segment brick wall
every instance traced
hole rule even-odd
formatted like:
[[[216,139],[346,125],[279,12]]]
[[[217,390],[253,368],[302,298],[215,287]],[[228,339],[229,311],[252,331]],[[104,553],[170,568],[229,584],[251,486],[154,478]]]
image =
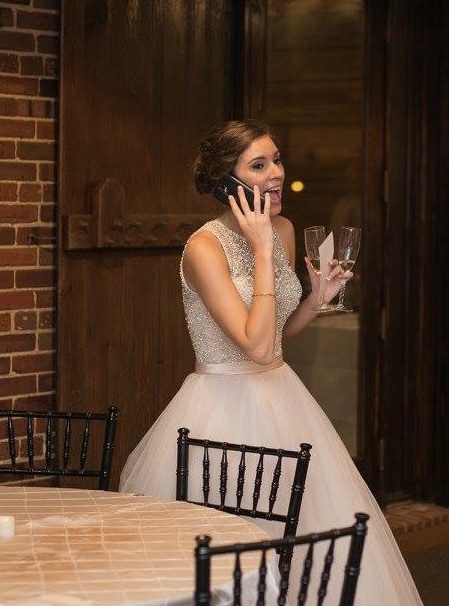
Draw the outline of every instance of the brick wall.
[[[56,151],[60,0],[14,0],[0,3],[0,408],[29,409],[44,409],[54,407],[55,371],[55,298],[56,288],[55,253]]]

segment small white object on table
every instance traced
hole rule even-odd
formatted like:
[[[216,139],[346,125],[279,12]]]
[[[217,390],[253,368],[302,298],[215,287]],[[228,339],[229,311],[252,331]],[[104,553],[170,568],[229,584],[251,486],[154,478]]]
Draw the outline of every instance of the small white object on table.
[[[0,606],[80,606],[84,605],[143,606],[192,605],[194,578],[194,551],[196,535],[209,534],[213,545],[243,541],[254,541],[268,538],[266,533],[251,521],[213,509],[180,502],[163,502],[151,497],[93,490],[0,486],[0,516],[15,516],[15,535],[1,544],[0,589]],[[220,595],[230,595],[231,559],[227,564],[222,562],[212,568],[212,586],[220,590]],[[248,570],[243,580],[255,588],[259,554],[244,554],[246,561],[242,558],[243,570]]]
[[[13,516],[9,515],[0,515],[0,539],[9,539],[13,537],[15,532],[15,521]]]

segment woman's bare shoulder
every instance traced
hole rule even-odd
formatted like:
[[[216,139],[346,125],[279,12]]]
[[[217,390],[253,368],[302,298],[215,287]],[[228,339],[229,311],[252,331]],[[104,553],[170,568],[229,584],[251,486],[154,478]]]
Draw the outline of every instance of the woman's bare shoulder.
[[[185,247],[185,251],[184,256],[186,257],[198,254],[205,253],[220,252],[222,249],[221,245],[217,237],[210,231],[205,228],[194,233],[189,239]]]
[[[205,230],[200,230],[190,237],[185,247],[183,259],[183,265],[186,277],[191,284],[195,284],[197,280],[195,276],[206,274],[210,275],[211,272],[227,271],[228,267],[227,260],[221,244],[218,239],[211,231]]]

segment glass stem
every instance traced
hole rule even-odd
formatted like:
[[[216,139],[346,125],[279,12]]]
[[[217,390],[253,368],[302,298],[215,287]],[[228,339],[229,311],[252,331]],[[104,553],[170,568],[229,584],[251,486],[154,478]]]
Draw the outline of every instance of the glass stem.
[[[344,300],[345,292],[346,282],[342,282],[344,283],[342,284],[339,292],[339,298],[337,307],[340,308],[344,308]]]

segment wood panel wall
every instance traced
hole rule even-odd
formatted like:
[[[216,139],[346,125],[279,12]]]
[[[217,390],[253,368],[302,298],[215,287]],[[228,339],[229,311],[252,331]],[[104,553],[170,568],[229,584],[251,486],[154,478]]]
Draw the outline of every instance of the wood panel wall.
[[[305,278],[302,260],[304,253],[302,229],[309,225],[324,225],[336,233],[340,224],[361,225],[362,157],[363,82],[364,78],[363,2],[359,0],[327,0],[318,4],[309,0],[290,2],[271,0],[268,4],[268,31],[266,120],[280,136],[287,177],[283,195],[285,212],[297,226],[299,270]],[[289,186],[294,179],[304,182],[304,190],[298,193],[292,191]],[[348,297],[353,300],[358,288],[354,284],[348,285]]]
[[[230,114],[232,89],[229,85],[232,12],[224,0],[182,2],[178,0],[124,3],[120,0],[63,2],[59,216],[58,395],[61,408],[102,410],[111,402],[120,408],[112,488],[116,488],[125,459],[180,386],[187,373],[193,369],[193,353],[187,333],[182,306],[179,272],[181,248],[189,234],[217,211],[211,198],[193,193],[191,170],[198,140],[208,128]]]
[[[356,0],[333,1],[322,2],[318,8],[315,3],[307,1],[285,3],[278,0],[269,2],[269,43],[267,87],[267,118],[285,138],[283,149],[290,179],[302,179],[306,189],[296,197],[287,189],[287,204],[290,212],[295,212],[303,225],[319,219],[329,225],[329,219],[340,196],[350,194],[360,197],[360,160],[362,137],[362,100],[364,67],[363,58],[363,4]]]

